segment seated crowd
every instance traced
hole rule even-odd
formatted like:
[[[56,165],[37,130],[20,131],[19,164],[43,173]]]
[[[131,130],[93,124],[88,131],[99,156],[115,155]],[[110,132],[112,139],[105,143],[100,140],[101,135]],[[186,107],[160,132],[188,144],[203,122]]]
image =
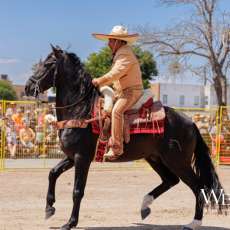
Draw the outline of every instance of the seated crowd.
[[[31,109],[26,109],[23,107],[15,108],[17,107],[8,107],[6,110],[5,115],[1,117],[1,129],[5,131],[6,143],[5,142],[6,150],[6,155],[13,159],[17,158],[26,157],[57,157],[61,152],[58,143],[59,143],[58,138],[57,131],[51,123],[56,120],[52,107],[45,108]]]
[[[13,105],[15,106],[8,106],[4,114],[0,118],[0,129],[4,131],[6,141],[5,144],[6,156],[15,159],[15,158],[34,157],[43,158],[41,157],[57,158],[61,157],[63,153],[60,150],[58,137],[56,128],[52,125],[52,121],[56,121],[56,116],[53,109],[48,104],[48,107],[41,108],[29,107],[20,107]],[[202,135],[209,135],[205,138],[209,145],[210,144],[212,155],[215,156],[216,152],[217,134],[216,136],[217,131],[215,123],[215,119],[211,119],[211,116],[207,115],[203,115],[199,113],[194,114],[190,115],[193,121],[199,129]],[[221,133],[220,139],[222,144],[224,141],[224,137]],[[1,137],[0,140],[1,140],[0,144],[2,144],[3,139]],[[230,131],[226,132],[224,133],[230,134]],[[0,134],[4,133],[1,130]],[[0,107],[0,114],[2,114]],[[211,143],[207,140],[210,139]]]

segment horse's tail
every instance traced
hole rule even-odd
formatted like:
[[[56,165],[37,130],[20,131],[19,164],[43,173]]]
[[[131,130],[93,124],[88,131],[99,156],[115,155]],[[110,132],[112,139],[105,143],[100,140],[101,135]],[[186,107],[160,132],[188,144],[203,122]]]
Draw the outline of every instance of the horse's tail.
[[[201,195],[207,206],[211,205],[212,208],[217,207],[217,209],[219,213],[223,213],[223,208],[228,207],[229,203],[228,199],[224,191],[217,174],[211,158],[210,156],[210,152],[209,148],[203,139],[196,125],[194,123],[194,126],[196,134],[197,142],[194,154],[194,165],[196,173],[199,178],[203,189],[201,191]],[[223,199],[225,199],[224,201],[223,203]]]

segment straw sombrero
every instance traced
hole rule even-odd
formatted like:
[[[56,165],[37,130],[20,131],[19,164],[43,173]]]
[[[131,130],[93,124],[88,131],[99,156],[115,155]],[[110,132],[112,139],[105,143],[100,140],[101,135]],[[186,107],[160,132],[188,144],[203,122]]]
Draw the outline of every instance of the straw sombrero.
[[[104,40],[105,41],[109,39],[116,39],[126,41],[129,43],[134,43],[139,38],[139,34],[136,33],[132,34],[128,34],[128,29],[121,25],[117,25],[116,27],[115,25],[110,33],[111,34],[105,34],[93,33],[92,35],[96,38],[100,40]]]

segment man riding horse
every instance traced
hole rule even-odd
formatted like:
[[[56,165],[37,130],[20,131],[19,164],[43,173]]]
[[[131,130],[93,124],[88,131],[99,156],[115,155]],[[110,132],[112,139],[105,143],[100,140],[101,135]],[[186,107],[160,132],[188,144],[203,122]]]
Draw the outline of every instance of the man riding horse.
[[[124,146],[124,154],[119,156],[115,154],[121,154],[123,149],[122,134],[123,113],[135,103],[143,92],[140,69],[137,59],[126,42],[133,42],[138,38],[137,34],[129,35],[125,27],[119,26],[113,29],[111,35],[104,35],[94,34],[99,39],[109,39],[109,44],[114,54],[114,63],[111,71],[102,77],[93,81],[89,73],[84,69],[84,65],[76,55],[65,51],[60,48],[52,46],[52,50],[44,61],[40,62],[36,70],[28,80],[25,87],[26,95],[38,97],[42,93],[52,87],[56,87],[56,108],[58,134],[62,150],[65,154],[65,158],[60,161],[55,167],[50,170],[45,212],[47,219],[55,214],[55,193],[56,181],[61,174],[73,167],[75,168],[73,195],[73,205],[70,218],[67,223],[62,226],[60,230],[70,230],[78,224],[81,202],[83,198],[89,170],[95,154],[100,133],[95,133],[93,123],[96,119],[92,115],[97,104],[97,100],[100,95],[99,91],[94,85],[100,86],[114,82],[118,98],[112,113],[113,131],[112,135],[115,139],[111,151],[115,156],[114,162],[124,162],[145,159],[161,178],[162,183],[154,188],[144,196],[141,208],[141,218],[146,218],[151,212],[150,206],[154,200],[174,186],[181,180],[193,191],[196,200],[194,220],[182,229],[184,230],[193,230],[202,225],[203,213],[205,201],[200,189],[205,190],[206,196],[210,198],[210,205],[213,206],[218,203],[216,207],[218,211],[223,213],[222,199],[216,201],[212,193],[219,197],[223,194],[223,189],[211,159],[209,149],[196,126],[189,118],[169,107],[163,107],[165,117],[159,120],[156,114],[157,107],[155,102],[150,109],[151,116],[144,112],[144,119],[139,118],[139,109],[137,120],[138,132],[130,133],[130,139]],[[147,128],[142,134],[141,125]],[[145,107],[142,111],[149,111],[149,107]],[[96,117],[98,124],[100,116]],[[164,135],[158,135],[160,130]],[[227,200],[226,205],[230,204],[226,195]],[[163,125],[159,128],[160,120]],[[138,121],[142,119],[144,123]],[[152,125],[148,129],[148,124]]]
[[[102,34],[94,33],[93,36],[98,39],[103,40],[108,40],[108,45],[112,51],[113,59],[113,64],[111,70],[103,76],[92,80],[92,82],[94,85],[99,87],[112,84],[115,90],[116,98],[117,99],[112,111],[112,133],[110,143],[110,147],[109,151],[104,156],[111,157],[115,157],[123,154],[123,134],[124,112],[131,108],[135,103],[139,100],[143,93],[143,86],[141,74],[140,65],[132,49],[129,45],[136,41],[140,35],[136,34],[128,34],[127,30],[124,26],[118,25],[119,26],[114,26],[110,34]]]

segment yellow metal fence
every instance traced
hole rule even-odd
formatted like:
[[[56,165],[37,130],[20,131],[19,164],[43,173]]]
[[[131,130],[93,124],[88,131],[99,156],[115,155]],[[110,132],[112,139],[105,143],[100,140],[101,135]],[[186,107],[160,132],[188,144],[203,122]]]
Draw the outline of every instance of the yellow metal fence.
[[[55,112],[52,108],[52,104],[45,104],[38,107],[36,103],[32,101],[2,101],[1,112],[2,115],[1,120],[1,162],[0,169],[2,170],[6,168],[44,168],[49,167],[54,164],[54,161],[57,161],[64,156],[59,147],[59,143],[57,131],[50,123],[49,120],[55,118]]]
[[[0,143],[0,170],[15,168],[46,168],[52,166],[64,156],[63,152],[59,149],[59,141],[57,131],[50,125],[49,120],[55,118],[55,113],[51,104],[45,104],[38,107],[36,103],[32,101],[0,101],[1,116],[0,121],[1,134]],[[219,109],[216,107],[206,109],[200,108],[175,108],[176,110],[185,114],[195,122],[199,129],[203,137],[210,148],[213,161],[217,164],[230,164],[230,121],[229,117],[230,113],[230,107],[222,107]],[[23,129],[26,124],[30,130],[30,137],[26,142],[26,138],[28,139],[28,133]]]
[[[220,118],[218,134],[218,162],[222,164],[226,164],[230,165],[230,106],[224,106],[220,108]]]
[[[0,170],[1,172],[4,168],[4,164],[3,159],[4,152],[3,145],[4,147],[3,136],[4,136],[2,132],[2,128],[1,129],[0,136]],[[4,116],[3,109],[3,102],[4,101],[0,100],[0,107],[1,109],[0,114],[2,118]],[[0,126],[2,127],[3,124],[3,122],[2,120]]]
[[[197,125],[201,134],[208,146],[210,150],[211,156],[213,161],[217,164],[221,163],[220,160],[220,143],[219,145],[220,139],[219,135],[220,131],[220,110],[216,107],[212,107],[210,108],[174,108],[179,112],[181,112],[185,114]]]

